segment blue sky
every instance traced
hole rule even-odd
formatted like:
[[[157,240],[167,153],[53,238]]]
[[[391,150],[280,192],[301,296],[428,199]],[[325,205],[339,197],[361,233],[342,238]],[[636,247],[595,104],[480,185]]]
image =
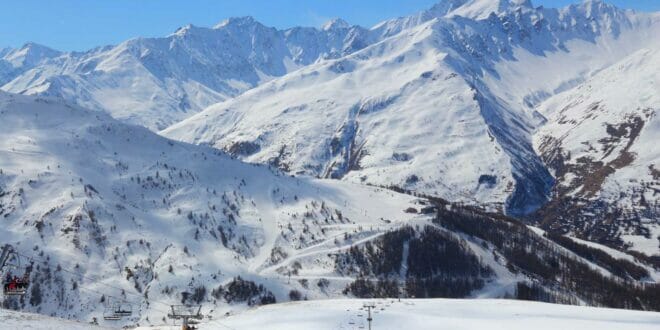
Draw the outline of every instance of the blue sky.
[[[283,28],[299,25],[306,26],[318,26],[328,19],[336,17],[345,18],[349,23],[370,26],[384,19],[406,15],[428,8],[440,0],[56,0],[0,0],[0,47],[18,47],[29,41],[40,43],[61,50],[84,50],[97,46],[117,43],[136,36],[164,36],[189,23],[200,26],[211,26],[228,17],[250,15],[267,25]],[[647,11],[660,10],[660,0],[608,0],[620,7]],[[549,7],[563,6],[578,0],[532,0],[534,4]]]

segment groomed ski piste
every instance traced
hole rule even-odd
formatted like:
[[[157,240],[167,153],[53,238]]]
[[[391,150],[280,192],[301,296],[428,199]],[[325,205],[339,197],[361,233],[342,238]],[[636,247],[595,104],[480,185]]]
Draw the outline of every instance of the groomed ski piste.
[[[216,320],[204,320],[198,326],[200,330],[215,329],[234,329],[247,330],[254,329],[285,330],[312,329],[320,330],[359,329],[368,329],[367,312],[363,307],[364,303],[376,305],[372,312],[372,329],[445,329],[460,330],[489,329],[493,330],[504,329],[510,330],[523,329],[547,330],[566,329],[596,330],[656,329],[660,323],[660,313],[572,306],[499,299],[470,300],[456,299],[418,299],[414,300],[380,299],[372,300],[342,299],[285,303],[264,306]],[[0,321],[4,329],[113,329],[33,314],[0,310]],[[180,325],[169,325],[146,327],[138,327],[139,330],[167,330],[180,329]]]

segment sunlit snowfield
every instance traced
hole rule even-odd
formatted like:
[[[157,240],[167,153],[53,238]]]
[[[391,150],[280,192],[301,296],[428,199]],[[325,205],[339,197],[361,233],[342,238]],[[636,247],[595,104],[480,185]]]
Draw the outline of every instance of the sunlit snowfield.
[[[201,324],[199,329],[280,329],[284,330],[301,329],[333,330],[340,329],[367,329],[367,313],[362,307],[365,302],[373,302],[376,306],[373,316],[372,329],[437,329],[470,330],[484,329],[495,330],[501,329],[512,330],[544,330],[571,329],[592,330],[657,329],[660,324],[660,313],[581,307],[509,300],[468,300],[434,299],[406,300],[381,299],[379,300],[332,300],[299,302],[265,306],[217,321]],[[140,328],[143,329],[176,329],[176,327],[164,327]]]

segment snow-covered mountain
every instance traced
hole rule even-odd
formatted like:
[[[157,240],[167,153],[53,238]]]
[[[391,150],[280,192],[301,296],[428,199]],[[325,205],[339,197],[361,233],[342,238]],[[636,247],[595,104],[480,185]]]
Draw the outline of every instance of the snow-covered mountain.
[[[61,55],[61,53],[47,47],[33,43],[28,43],[19,49],[12,49],[10,48],[0,49],[0,86],[1,86],[14,79],[29,70],[39,65],[44,61]]]
[[[61,53],[35,44],[0,51],[1,88],[20,94],[0,93],[0,240],[17,248],[32,283],[25,297],[5,297],[2,307],[115,326],[164,325],[170,304],[202,304],[204,313],[216,319],[260,304],[308,299],[405,297],[506,298],[660,311],[659,219],[660,155],[654,144],[660,136],[657,114],[660,97],[660,14],[627,11],[593,0],[561,9],[535,8],[529,0],[444,0],[430,9],[411,16],[388,20],[366,30],[335,18],[320,28],[294,28],[282,31],[264,26],[248,17],[229,19],[212,28],[185,26],[166,38],[141,38],[80,53]],[[118,321],[102,321],[103,313],[116,302],[132,308],[133,314]],[[508,215],[521,216],[530,227]],[[235,325],[247,324],[238,316]]]
[[[15,245],[20,252],[32,258],[32,291],[26,300],[4,300],[5,307],[15,307],[82,320],[103,315],[102,293],[129,300],[135,304],[137,319],[162,311],[163,306],[149,306],[150,299],[174,302],[181,300],[181,292],[208,285],[209,290],[237,275],[264,283],[281,299],[286,295],[275,266],[295,254],[324,255],[331,246],[349,244],[343,233],[356,233],[356,238],[366,239],[418,216],[403,211],[415,205],[414,198],[384,190],[343,183],[300,179],[277,175],[266,167],[244,164],[212,149],[173,142],[140,127],[121,124],[106,115],[58,103],[54,99],[32,98],[1,93],[0,98],[0,211],[4,224],[0,232],[3,242]]]
[[[543,103],[538,109],[548,118],[548,124],[541,127],[535,138],[535,144],[544,160],[553,171],[557,181],[552,202],[539,212],[545,225],[567,232],[575,232],[591,240],[618,244],[627,243],[635,249],[652,255],[657,253],[660,246],[660,201],[657,196],[660,185],[660,149],[656,145],[660,138],[660,121],[657,116],[660,109],[660,48],[641,50],[595,75],[576,88],[558,95]]]
[[[653,36],[660,34],[660,15],[622,10],[599,1],[590,1],[560,9],[535,8],[529,1],[454,0],[444,1],[422,13],[381,23],[372,29],[382,40],[346,56],[316,63],[264,84],[237,97],[213,106],[190,118],[163,131],[166,136],[184,141],[215,146],[251,162],[274,164],[290,172],[407,189],[452,200],[489,206],[516,215],[528,214],[548,201],[554,180],[533,148],[533,134],[546,120],[534,108],[551,96],[575,86],[595,73],[655,41]]]
[[[103,47],[84,52],[58,53],[33,44],[29,45],[32,51],[28,57],[23,49],[9,52],[0,63],[0,84],[3,90],[17,93],[58,97],[91,109],[106,111],[118,119],[157,130],[171,125],[212,104],[234,96],[263,82],[282,75],[323,58],[337,57],[362,48],[371,42],[369,30],[356,26],[350,26],[341,20],[333,20],[320,29],[299,27],[286,30],[279,30],[265,26],[249,17],[227,19],[211,29],[189,25],[164,38],[137,38],[112,46]],[[37,59],[43,61],[34,66]]]
[[[649,261],[606,251],[604,247],[576,246],[570,238],[549,236],[509,219],[437,200],[426,200],[380,188],[339,181],[289,177],[265,166],[242,163],[212,148],[168,140],[142,127],[120,123],[107,115],[60,103],[57,99],[0,93],[0,215],[4,224],[0,230],[2,241],[16,246],[33,283],[24,298],[6,297],[2,306],[84,321],[96,320],[105,325],[163,324],[170,304],[193,303],[204,304],[204,313],[216,317],[251,306],[278,301],[349,296],[482,297],[513,297],[569,303],[660,310],[656,292],[660,274]],[[119,302],[132,307],[133,314],[118,322],[101,320],[105,308]],[[617,296],[602,296],[603,284]],[[580,288],[569,289],[573,282],[581,283]]]

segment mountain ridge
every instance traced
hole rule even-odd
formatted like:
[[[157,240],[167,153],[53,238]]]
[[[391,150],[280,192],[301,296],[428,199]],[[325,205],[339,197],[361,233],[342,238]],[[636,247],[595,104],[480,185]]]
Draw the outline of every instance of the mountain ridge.
[[[529,2],[510,2],[509,10],[477,20],[446,14],[458,4],[474,5],[486,2],[449,1],[440,3],[429,11],[377,25],[371,30],[386,35],[383,40],[342,58],[312,65],[259,87],[164,130],[163,134],[190,142],[210,144],[233,153],[249,161],[278,164],[294,172],[320,176],[346,177],[353,181],[410,188],[417,185],[420,192],[455,200],[476,201],[474,187],[497,187],[494,191],[476,199],[518,216],[530,213],[548,201],[554,180],[532,146],[532,135],[545,119],[534,108],[552,95],[571,88],[635,50],[656,31],[660,32],[660,21],[657,15],[647,14],[638,15],[597,1],[557,9],[533,8]],[[385,84],[375,91],[367,85],[380,82],[360,81],[367,71],[384,77],[394,72],[397,65],[437,85],[435,72],[442,68],[463,80],[464,90],[473,92],[474,104],[486,122],[483,137],[497,140],[495,145],[507,154],[509,167],[502,166],[500,160],[489,164],[498,174],[484,172],[465,175],[472,180],[453,187],[449,175],[435,174],[421,180],[425,172],[405,169],[398,177],[369,180],[376,173],[382,177],[396,154],[412,155],[411,150],[399,150],[394,146],[386,146],[392,154],[379,156],[383,167],[370,175],[359,163],[360,156],[367,160],[374,157],[374,144],[364,126],[359,126],[351,109],[368,114],[371,110],[358,110],[366,106],[392,111],[411,96],[400,98],[406,84],[398,92]],[[291,126],[302,115],[326,104],[348,118],[337,116],[331,124]],[[396,24],[408,29],[388,37]],[[374,73],[370,61],[382,64],[382,71]],[[329,170],[333,163],[343,169],[336,175]],[[549,80],[533,79],[536,74],[549,75]],[[427,105],[419,106],[430,115],[435,112]],[[433,163],[448,162],[449,158],[439,156]],[[442,135],[436,130],[425,131],[427,136]],[[418,130],[425,124],[419,123],[406,128]],[[298,159],[293,157],[292,145],[296,145]],[[472,156],[460,163],[474,161],[479,156]],[[294,97],[295,89],[308,90]],[[470,154],[463,146],[457,153]],[[591,22],[592,15],[599,15],[600,19]],[[356,173],[346,176],[349,167]],[[407,60],[416,56],[427,60]],[[360,86],[361,90],[352,90],[353,86]],[[414,163],[408,156],[404,161]],[[452,97],[445,94],[434,97]],[[321,140],[317,132],[323,132]],[[458,122],[460,117],[449,121]],[[309,133],[303,131],[311,126]]]

